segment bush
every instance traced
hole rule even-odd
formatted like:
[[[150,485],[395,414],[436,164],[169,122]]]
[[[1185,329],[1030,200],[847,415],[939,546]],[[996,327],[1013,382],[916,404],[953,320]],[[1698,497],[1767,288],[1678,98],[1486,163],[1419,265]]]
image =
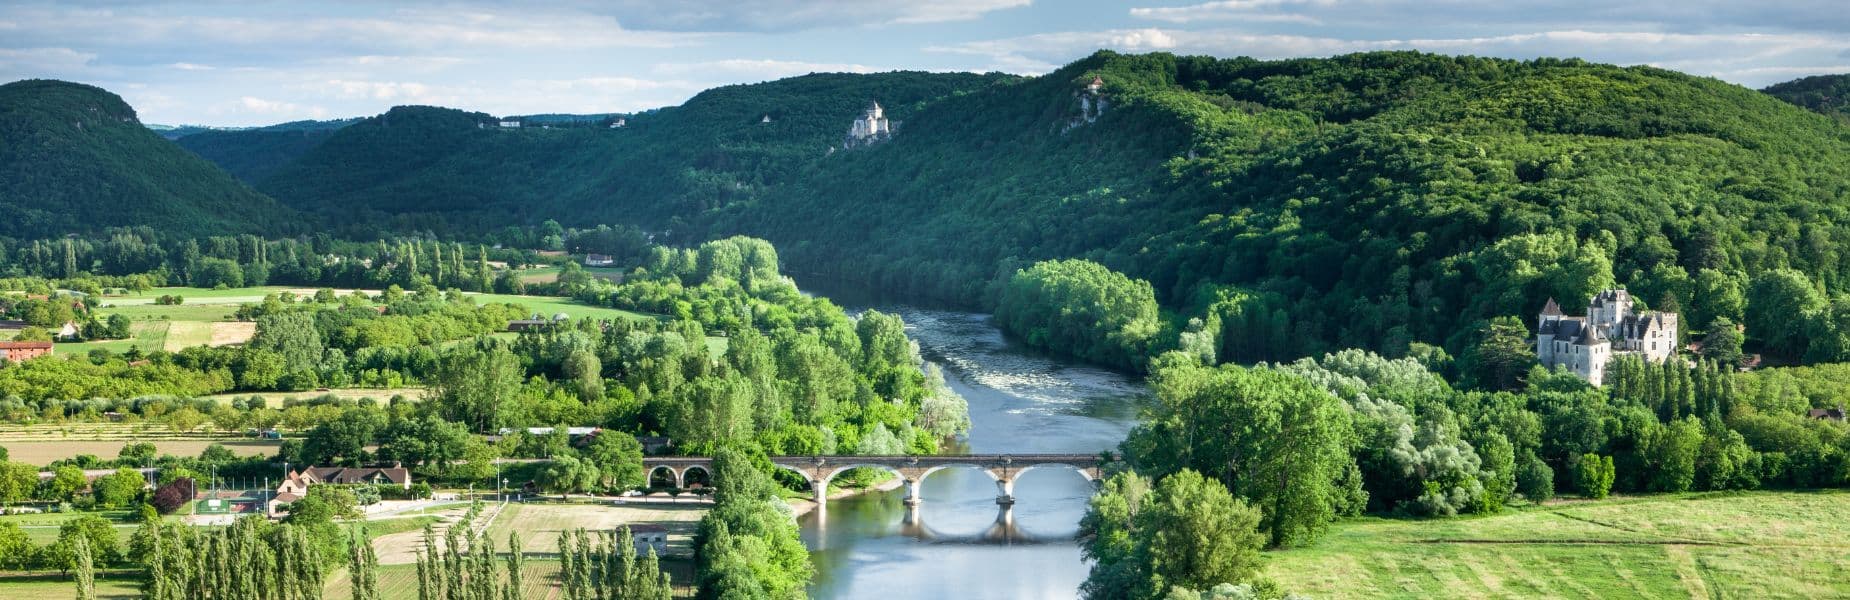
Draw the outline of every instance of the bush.
[[[183,477],[163,485],[156,489],[150,503],[163,515],[174,513],[195,497],[196,487],[194,479]]]
[[[1574,476],[1577,490],[1586,497],[1596,499],[1608,497],[1616,472],[1613,460],[1610,456],[1603,457],[1590,453],[1581,456],[1574,466]]]

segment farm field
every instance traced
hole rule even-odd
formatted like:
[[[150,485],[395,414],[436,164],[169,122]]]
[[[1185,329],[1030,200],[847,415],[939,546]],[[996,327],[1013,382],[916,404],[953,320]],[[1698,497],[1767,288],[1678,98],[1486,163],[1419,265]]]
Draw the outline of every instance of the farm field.
[[[225,440],[190,439],[179,440],[165,439],[125,439],[118,440],[62,441],[20,441],[0,440],[0,447],[7,448],[11,460],[33,465],[45,465],[57,460],[71,458],[84,454],[94,455],[104,459],[114,459],[123,446],[131,442],[144,441],[153,443],[160,454],[195,457],[211,444],[216,443],[224,445],[240,456],[263,455],[274,455],[282,442],[275,440],[247,440],[243,439]]]
[[[1288,590],[1318,598],[1585,598],[1817,598],[1850,596],[1850,580],[1841,576],[1850,566],[1850,524],[1840,518],[1850,507],[1850,493],[1830,491],[1721,493],[1562,502],[1492,516],[1443,520],[1363,520],[1340,523],[1312,546],[1268,553],[1264,572]]]
[[[75,587],[70,579],[53,574],[35,574],[28,577],[10,577],[0,578],[0,597],[11,598],[28,598],[36,600],[62,600],[75,598]],[[128,600],[142,598],[139,579],[113,574],[105,575],[99,574],[95,582],[98,600]]]
[[[527,553],[556,554],[559,533],[568,529],[611,530],[627,524],[652,523],[666,526],[669,530],[668,556],[691,556],[693,534],[698,521],[704,514],[704,507],[664,505],[638,505],[542,503],[510,503],[488,528],[488,536],[504,545],[509,533],[519,531]]]
[[[564,597],[558,580],[559,564],[556,560],[548,560],[529,556],[523,569],[524,597],[530,600],[558,600]],[[410,564],[382,565],[377,570],[377,583],[380,596],[383,600],[414,600],[418,599],[416,566]],[[671,576],[676,588],[676,597],[692,597],[692,589],[686,586],[692,579],[691,561],[668,560],[662,562],[662,566]],[[342,569],[331,573],[324,591],[324,598],[338,599],[351,597],[351,586],[346,570]],[[61,600],[70,596],[54,596]]]
[[[479,304],[502,303],[521,305],[529,311],[550,319],[555,314],[563,313],[574,319],[589,317],[599,319],[609,319],[624,318],[643,320],[664,318],[662,316],[583,304],[569,298],[496,294],[466,293]]]
[[[223,401],[261,397],[266,401],[266,406],[281,409],[289,399],[308,400],[325,396],[332,396],[343,399],[353,399],[372,398],[382,403],[389,401],[393,396],[402,396],[414,400],[422,399],[426,392],[425,388],[405,387],[403,388],[337,388],[326,391],[282,392],[240,392],[211,395],[205,397]]]

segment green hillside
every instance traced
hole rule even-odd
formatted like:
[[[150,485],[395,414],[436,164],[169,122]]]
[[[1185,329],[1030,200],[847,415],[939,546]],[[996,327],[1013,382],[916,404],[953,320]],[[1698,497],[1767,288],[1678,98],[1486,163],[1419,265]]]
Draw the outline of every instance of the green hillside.
[[[1456,354],[1488,317],[1531,314],[1550,296],[1572,306],[1603,285],[1627,285],[1648,304],[1684,308],[1686,328],[1700,330],[1717,317],[1749,322],[1750,343],[1797,359],[1811,339],[1842,340],[1843,353],[1824,346],[1815,359],[1850,353],[1850,300],[1841,326],[1815,317],[1850,280],[1836,240],[1850,239],[1850,126],[1743,87],[1654,68],[1625,68],[1559,59],[1520,61],[1393,52],[1276,61],[1101,53],[1034,79],[943,74],[819,75],[709,90],[681,106],[631,116],[628,126],[502,130],[485,114],[407,106],[347,127],[258,186],[292,206],[335,217],[349,236],[406,229],[472,234],[553,218],[570,225],[625,221],[685,242],[744,232],[775,241],[795,274],[841,278],[907,297],[993,308],[998,276],[1040,260],[1082,257],[1151,283],[1172,328],[1200,316],[1224,361],[1282,358],[1353,346],[1400,354],[1414,341],[1446,345]],[[1788,268],[1806,275],[1821,293],[1787,317],[1740,308],[1760,275]],[[848,124],[871,97],[881,100],[901,126],[891,142],[836,152]],[[1095,75],[1103,77],[1102,111],[1084,87]],[[1793,333],[1758,326],[1785,319]]]
[[[1770,86],[1762,91],[1788,102],[1850,123],[1850,74],[1838,74],[1807,77]]]
[[[162,133],[182,147],[216,164],[242,181],[252,184],[267,177],[278,169],[294,161],[327,139],[340,129],[359,119],[329,121],[299,121],[248,129],[215,129],[191,132],[175,137],[171,131]]]
[[[1706,325],[1725,290],[1738,295],[1752,275],[1781,267],[1799,268],[1833,292],[1847,274],[1832,241],[1850,236],[1850,128],[1738,86],[1667,71],[1552,60],[1526,62],[1406,53],[1379,53],[1285,61],[1101,53],[1041,78],[931,105],[892,143],[818,163],[793,185],[701,218],[713,230],[756,234],[778,242],[793,269],[857,280],[900,294],[979,304],[997,270],[1036,260],[1080,256],[1152,282],[1165,306],[1219,317],[1222,358],[1254,360],[1356,346],[1403,353],[1409,341],[1447,342],[1485,317],[1532,314],[1550,295],[1578,302],[1600,285],[1627,284],[1653,305],[1673,294],[1694,327]],[[1073,93],[1098,73],[1112,105],[1097,122],[1066,130],[1079,109]],[[1716,270],[1728,285],[1695,286],[1704,268]]]
[[[298,226],[287,210],[204,160],[176,146],[139,124],[134,111],[116,95],[94,87],[51,80],[29,80],[0,85],[0,215],[0,236],[49,237],[67,233],[98,231],[108,226],[145,225],[178,234],[246,232],[290,233]]]
[[[878,98],[901,120],[930,100],[981,88],[1009,78],[1000,75],[891,73],[871,75],[817,74],[760,84],[722,87],[703,92],[681,106],[630,116],[625,127],[498,128],[489,115],[430,107],[400,107],[344,129],[257,186],[292,206],[334,216],[356,228],[448,230],[466,233],[554,218],[572,223],[637,222],[667,228],[671,218],[691,215],[763,193],[821,157],[845,135],[850,121],[870,99]]]

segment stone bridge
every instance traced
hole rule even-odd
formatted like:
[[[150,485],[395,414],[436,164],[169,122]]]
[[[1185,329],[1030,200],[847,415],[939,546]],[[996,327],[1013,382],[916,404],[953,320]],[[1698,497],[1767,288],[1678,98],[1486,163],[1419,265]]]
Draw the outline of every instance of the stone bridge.
[[[1099,454],[979,454],[917,456],[901,455],[833,456],[784,456],[770,457],[774,465],[802,476],[809,482],[819,509],[826,506],[828,484],[841,473],[854,468],[875,468],[891,472],[903,480],[906,488],[906,504],[915,506],[920,503],[919,486],[925,478],[938,471],[954,468],[981,470],[991,476],[998,485],[998,504],[1009,505],[1014,503],[1014,481],[1022,474],[1034,469],[1055,468],[1073,471],[1096,485],[1102,480],[1104,457]],[[656,473],[666,471],[678,487],[685,486],[689,472],[698,470],[710,478],[712,458],[708,457],[660,457],[644,457],[645,471],[652,480]]]

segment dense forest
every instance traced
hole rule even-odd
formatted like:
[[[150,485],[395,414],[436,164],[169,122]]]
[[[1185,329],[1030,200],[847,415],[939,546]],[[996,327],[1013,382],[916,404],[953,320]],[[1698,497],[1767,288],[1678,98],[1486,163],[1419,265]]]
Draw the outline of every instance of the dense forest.
[[[1685,329],[1702,333],[1719,317],[1749,324],[1749,347],[1789,361],[1805,359],[1810,343],[1753,326],[1805,314],[1749,316],[1729,304],[1767,272],[1801,273],[1828,308],[1850,266],[1836,256],[1850,185],[1850,126],[1739,86],[1648,67],[1625,68],[1557,59],[1522,61],[1394,52],[1277,61],[1099,53],[1044,76],[820,75],[711,90],[680,106],[631,116],[628,127],[496,130],[485,115],[408,106],[348,127],[258,184],[293,207],[340,218],[342,233],[366,237],[388,230],[437,230],[471,235],[544,219],[627,222],[670,239],[695,241],[741,233],[775,241],[793,271],[956,305],[996,309],[1015,272],[1043,260],[1082,258],[1149,284],[1164,314],[1165,344],[1190,331],[1224,361],[1293,358],[1351,346],[1404,356],[1420,343],[1460,354],[1490,318],[1531,314],[1550,296],[1572,307],[1600,286],[1625,285],[1648,305],[1690,310]],[[880,99],[900,124],[891,142],[838,152],[842,131],[868,99]],[[1767,91],[1827,112],[1834,96],[1829,80],[1806,80]],[[1105,83],[1096,94],[1084,88],[1094,75]],[[1103,361],[1136,368],[1142,359]]]
[[[292,162],[330,137],[340,129],[359,119],[331,121],[301,121],[250,129],[234,130],[206,130],[188,133],[174,139],[181,147],[211,161],[247,184],[255,184],[286,164]]]
[[[1850,74],[1812,76],[1774,85],[1764,89],[1764,92],[1791,103],[1838,119],[1842,121],[1850,122]]]
[[[176,234],[253,233],[292,234],[303,228],[303,223],[270,198],[251,189],[208,162],[174,145],[138,122],[135,111],[114,94],[87,85],[45,80],[29,80],[0,85],[0,216],[0,236],[45,237],[99,231],[108,226],[149,226]]]

